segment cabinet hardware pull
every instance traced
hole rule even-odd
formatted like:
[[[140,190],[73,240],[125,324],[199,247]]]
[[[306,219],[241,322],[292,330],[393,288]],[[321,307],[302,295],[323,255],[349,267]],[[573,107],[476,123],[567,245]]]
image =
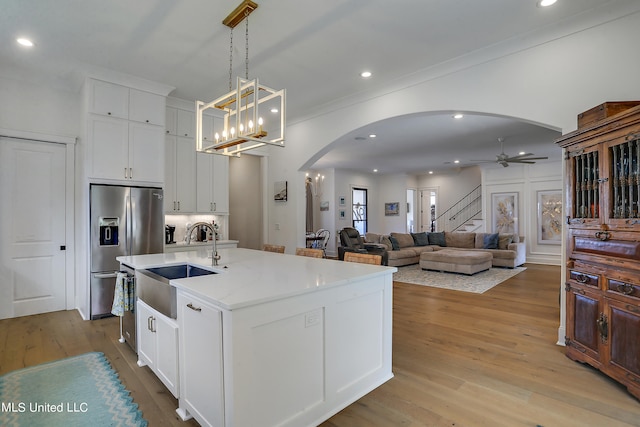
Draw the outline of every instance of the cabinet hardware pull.
[[[146,123],[149,123],[149,120],[147,118]]]
[[[180,211],[180,201],[177,202],[178,207],[178,211]]]
[[[127,169],[125,166],[124,171],[124,178],[127,179]]]
[[[636,313],[640,313],[640,308],[637,307],[629,304],[627,304],[626,307],[629,311]]]
[[[132,168],[129,168],[129,178],[132,179]]]
[[[107,112],[107,115],[112,115],[112,113],[111,112]]]
[[[195,311],[200,312],[203,310],[199,307],[194,307],[192,303],[188,303],[187,306],[189,308]]]
[[[585,276],[587,275],[581,273],[577,273],[576,276],[576,280],[580,283],[584,284],[588,282],[588,276]]]
[[[151,320],[152,322],[152,316],[149,316],[148,319],[148,330],[152,331]]]
[[[176,208],[176,201],[173,201],[173,209],[175,212]]]
[[[213,210],[216,211],[217,209],[216,202],[214,202],[213,205]]]
[[[632,284],[626,283],[618,283],[617,286],[617,290],[621,293],[625,295],[629,295],[633,292],[634,288]]]
[[[605,241],[609,239],[610,237],[610,233],[605,231],[606,232],[601,232],[599,231],[595,233],[595,237],[601,240],[601,241]]]
[[[604,313],[600,313],[600,314],[596,322],[601,339],[602,343],[606,343],[607,342],[608,334],[608,321],[607,317]]]
[[[210,202],[210,211],[213,211],[213,202]]]

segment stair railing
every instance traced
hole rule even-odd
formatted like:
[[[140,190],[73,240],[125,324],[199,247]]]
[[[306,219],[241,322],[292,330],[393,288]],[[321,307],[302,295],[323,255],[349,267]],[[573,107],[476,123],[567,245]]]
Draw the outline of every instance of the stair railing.
[[[455,231],[459,229],[469,221],[480,216],[482,212],[482,197],[481,184],[476,187],[452,206],[436,217],[431,224],[431,231]]]

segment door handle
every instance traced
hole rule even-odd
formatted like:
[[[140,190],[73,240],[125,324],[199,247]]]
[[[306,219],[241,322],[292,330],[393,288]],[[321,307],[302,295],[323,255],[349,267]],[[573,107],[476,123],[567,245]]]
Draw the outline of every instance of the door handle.
[[[101,279],[116,278],[117,276],[117,272],[112,272],[114,273],[95,273],[94,276],[96,278]]]

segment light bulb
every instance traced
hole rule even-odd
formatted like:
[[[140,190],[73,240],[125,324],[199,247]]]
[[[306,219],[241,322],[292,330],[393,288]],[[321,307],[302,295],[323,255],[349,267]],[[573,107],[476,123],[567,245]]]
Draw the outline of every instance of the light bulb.
[[[250,132],[251,131],[253,131],[254,125],[252,120],[249,120],[248,124]]]
[[[239,126],[239,132],[240,134],[244,132],[244,127],[242,123]]]
[[[235,135],[235,127],[232,127],[230,131],[231,137],[232,139]]]
[[[219,137],[220,137],[219,133],[216,132],[215,135],[215,139],[217,143],[219,141]]]

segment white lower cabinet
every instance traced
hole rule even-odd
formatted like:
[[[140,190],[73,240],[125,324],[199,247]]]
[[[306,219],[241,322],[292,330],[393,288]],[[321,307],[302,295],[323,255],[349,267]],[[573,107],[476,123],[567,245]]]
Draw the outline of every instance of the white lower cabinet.
[[[176,321],[163,315],[142,301],[138,299],[137,308],[138,366],[148,366],[152,370],[175,397],[179,397],[178,339],[178,325]]]
[[[181,377],[180,402],[177,412],[183,420],[193,417],[203,426],[224,426],[223,362],[222,343],[222,312],[204,301],[186,292],[179,290],[177,298],[179,320],[181,333],[180,342]]]

